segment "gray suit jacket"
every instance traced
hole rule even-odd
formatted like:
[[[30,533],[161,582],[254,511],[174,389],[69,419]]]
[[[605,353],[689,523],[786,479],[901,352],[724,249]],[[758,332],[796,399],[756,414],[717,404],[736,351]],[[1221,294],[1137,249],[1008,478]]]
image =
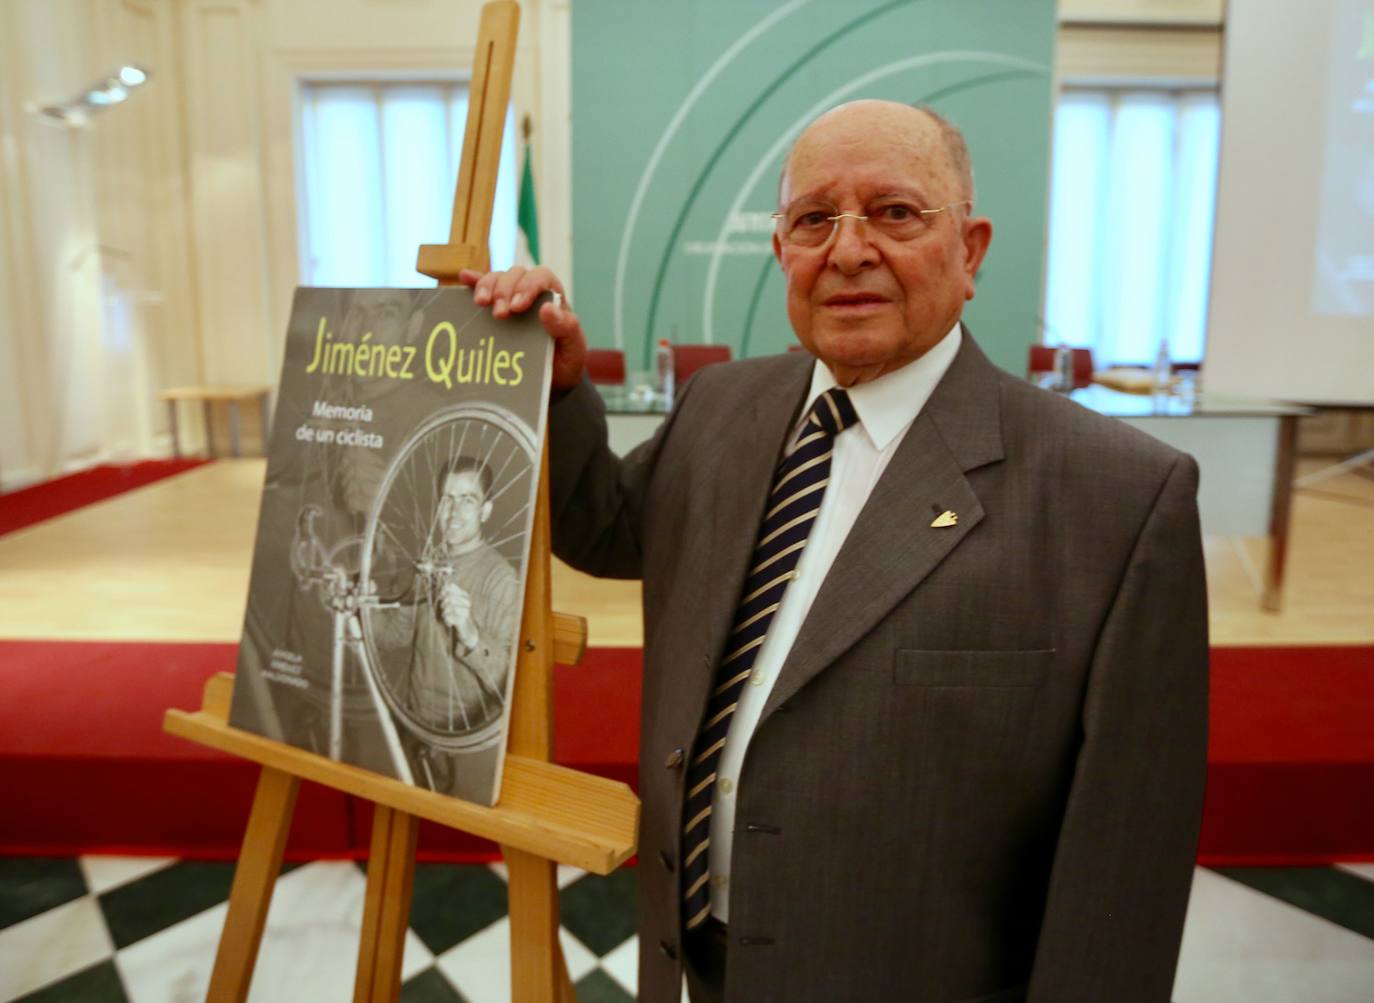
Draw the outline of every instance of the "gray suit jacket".
[[[770,695],[741,772],[733,850],[727,999],[734,1001],[904,1001],[1162,1003],[1169,998],[1191,880],[1204,784],[1207,701],[1206,599],[1191,457],[995,369],[967,335],[960,353],[901,444],[840,551]],[[585,382],[551,410],[554,551],[593,575],[644,578],[645,658],[640,773],[640,1000],[676,1002],[681,968],[678,866],[685,755],[689,756],[755,539],[774,468],[809,384],[810,356],[794,354],[708,367],[691,380],[657,436],[621,461],[608,451],[600,399]],[[955,528],[929,525],[946,508],[959,514]]]

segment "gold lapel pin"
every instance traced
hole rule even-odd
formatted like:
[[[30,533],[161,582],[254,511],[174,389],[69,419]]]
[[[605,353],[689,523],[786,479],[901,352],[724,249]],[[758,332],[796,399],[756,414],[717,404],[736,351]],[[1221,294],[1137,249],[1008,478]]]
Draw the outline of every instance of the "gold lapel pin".
[[[942,528],[956,526],[958,518],[957,513],[951,510],[944,510],[931,524],[931,528]]]

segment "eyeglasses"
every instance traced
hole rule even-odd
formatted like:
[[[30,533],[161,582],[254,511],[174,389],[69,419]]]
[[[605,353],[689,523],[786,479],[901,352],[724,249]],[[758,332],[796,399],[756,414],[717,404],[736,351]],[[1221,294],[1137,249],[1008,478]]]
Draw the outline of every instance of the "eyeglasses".
[[[924,209],[898,198],[885,197],[874,201],[864,207],[863,214],[839,212],[837,207],[825,201],[809,199],[800,200],[771,215],[776,222],[780,239],[786,243],[800,247],[816,247],[828,242],[843,217],[866,222],[873,230],[893,240],[904,241],[915,239],[931,229],[937,215],[955,206],[972,204],[971,200],[954,201],[937,208]]]

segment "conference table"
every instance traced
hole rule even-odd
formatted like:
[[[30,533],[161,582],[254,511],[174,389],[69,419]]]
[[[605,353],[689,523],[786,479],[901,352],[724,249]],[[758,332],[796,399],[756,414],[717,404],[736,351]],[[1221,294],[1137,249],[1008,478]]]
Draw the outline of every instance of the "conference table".
[[[1312,409],[1273,401],[1239,399],[1203,393],[1135,394],[1094,384],[1071,391],[1068,396],[1080,405],[1133,426],[1162,441],[1195,457],[1200,469],[1198,505],[1204,535],[1267,537],[1268,546],[1261,578],[1261,605],[1268,612],[1281,610],[1296,458],[1297,420]],[[667,402],[645,381],[632,378],[625,384],[597,386],[607,409],[610,448],[620,456],[652,436],[667,412]]]
[[[1196,458],[1200,471],[1198,501],[1203,533],[1221,536],[1267,536],[1268,544],[1261,586],[1261,607],[1274,613],[1281,609],[1296,462],[1297,420],[1312,409],[1276,401],[1252,400],[1204,394],[1132,394],[1095,384],[1072,391],[1070,399],[1104,415],[1119,419]]]

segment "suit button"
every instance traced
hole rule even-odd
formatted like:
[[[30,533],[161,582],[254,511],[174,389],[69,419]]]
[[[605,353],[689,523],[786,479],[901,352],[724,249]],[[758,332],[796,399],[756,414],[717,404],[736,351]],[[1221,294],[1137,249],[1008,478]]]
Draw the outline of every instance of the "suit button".
[[[661,940],[659,946],[660,950],[665,956],[671,960],[677,960],[677,951],[673,943],[665,940]]]
[[[675,869],[673,858],[666,850],[659,852],[659,859],[665,870],[669,873],[673,873]]]
[[[675,769],[682,765],[684,757],[684,750],[681,748],[675,748],[667,757],[664,764],[666,769]]]

